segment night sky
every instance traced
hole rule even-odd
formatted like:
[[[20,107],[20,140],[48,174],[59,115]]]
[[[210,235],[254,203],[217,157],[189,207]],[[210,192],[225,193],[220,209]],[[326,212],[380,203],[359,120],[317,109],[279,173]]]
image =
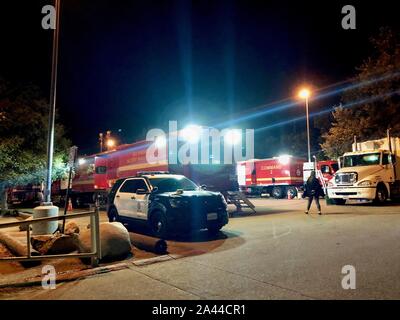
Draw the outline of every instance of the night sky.
[[[280,1],[148,1],[104,1],[62,0],[61,15],[57,109],[71,139],[84,153],[97,150],[97,137],[99,132],[109,129],[115,132],[120,129],[123,143],[145,138],[147,130],[158,127],[166,128],[169,120],[177,120],[180,125],[191,123],[209,125],[232,119],[261,105],[293,97],[298,86],[303,83],[309,83],[318,89],[347,79],[355,75],[355,68],[372,51],[367,39],[385,25],[399,30],[398,14],[392,1],[381,1],[370,4],[358,2],[324,1],[315,2],[303,1],[290,2]],[[41,7],[53,1],[23,0],[17,1],[3,1],[0,5],[0,37],[1,41],[0,76],[17,83],[31,82],[40,86],[44,96],[49,96],[52,31],[41,29]],[[240,127],[255,128],[304,113],[300,107],[288,112],[261,117],[256,120],[240,123]],[[341,8],[346,4],[353,4],[357,11],[357,30],[343,30],[341,26]],[[340,96],[324,101],[315,101],[314,108],[321,109],[339,102]]]

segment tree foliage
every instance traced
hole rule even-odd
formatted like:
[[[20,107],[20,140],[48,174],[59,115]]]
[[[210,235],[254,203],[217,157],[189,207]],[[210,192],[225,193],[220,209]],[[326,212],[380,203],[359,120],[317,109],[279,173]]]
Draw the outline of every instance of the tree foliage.
[[[32,85],[28,85],[20,87],[16,87],[0,78],[0,187],[5,187],[15,185],[21,185],[31,183],[38,183],[45,180],[46,166],[47,134],[48,124],[48,114],[49,106],[45,99],[40,96],[40,92],[38,88]],[[69,142],[64,136],[64,127],[57,123],[55,133],[55,150],[53,179],[60,177],[65,170],[65,163]]]
[[[371,39],[374,51],[373,55],[366,59],[359,68],[353,84],[342,96],[342,105],[334,110],[332,127],[323,137],[324,142],[320,145],[328,157],[335,158],[350,150],[354,137],[361,141],[386,137],[386,130],[390,127],[392,135],[400,135],[400,114],[399,110],[400,96],[400,36],[387,28],[381,28],[379,34]]]

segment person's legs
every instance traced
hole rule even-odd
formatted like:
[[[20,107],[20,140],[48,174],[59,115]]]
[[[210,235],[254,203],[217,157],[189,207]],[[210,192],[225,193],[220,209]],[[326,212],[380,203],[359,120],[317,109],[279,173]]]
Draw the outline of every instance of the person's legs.
[[[320,213],[321,215],[321,208],[319,200],[319,197],[317,196],[315,196],[315,200],[319,215]]]
[[[308,198],[307,208],[306,212],[307,214],[311,206],[313,198],[314,197],[310,196]]]

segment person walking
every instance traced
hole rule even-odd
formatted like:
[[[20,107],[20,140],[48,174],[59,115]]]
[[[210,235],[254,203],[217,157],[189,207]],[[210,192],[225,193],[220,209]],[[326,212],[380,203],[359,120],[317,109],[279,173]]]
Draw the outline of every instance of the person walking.
[[[304,192],[302,196],[303,198],[308,197],[307,209],[304,214],[308,214],[313,200],[314,198],[318,210],[318,214],[321,215],[321,207],[319,202],[319,198],[320,196],[324,197],[325,195],[321,185],[319,181],[316,177],[315,171],[312,171],[304,186]]]

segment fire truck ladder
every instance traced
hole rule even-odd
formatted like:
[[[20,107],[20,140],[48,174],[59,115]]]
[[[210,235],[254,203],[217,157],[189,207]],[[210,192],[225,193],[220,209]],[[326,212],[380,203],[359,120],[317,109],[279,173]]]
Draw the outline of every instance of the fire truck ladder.
[[[250,208],[254,214],[255,212],[256,214],[255,206],[249,199],[245,197],[245,195],[241,192],[234,192],[228,191],[227,196],[227,200],[228,204],[234,204],[236,207],[236,212],[242,212],[242,208]]]

